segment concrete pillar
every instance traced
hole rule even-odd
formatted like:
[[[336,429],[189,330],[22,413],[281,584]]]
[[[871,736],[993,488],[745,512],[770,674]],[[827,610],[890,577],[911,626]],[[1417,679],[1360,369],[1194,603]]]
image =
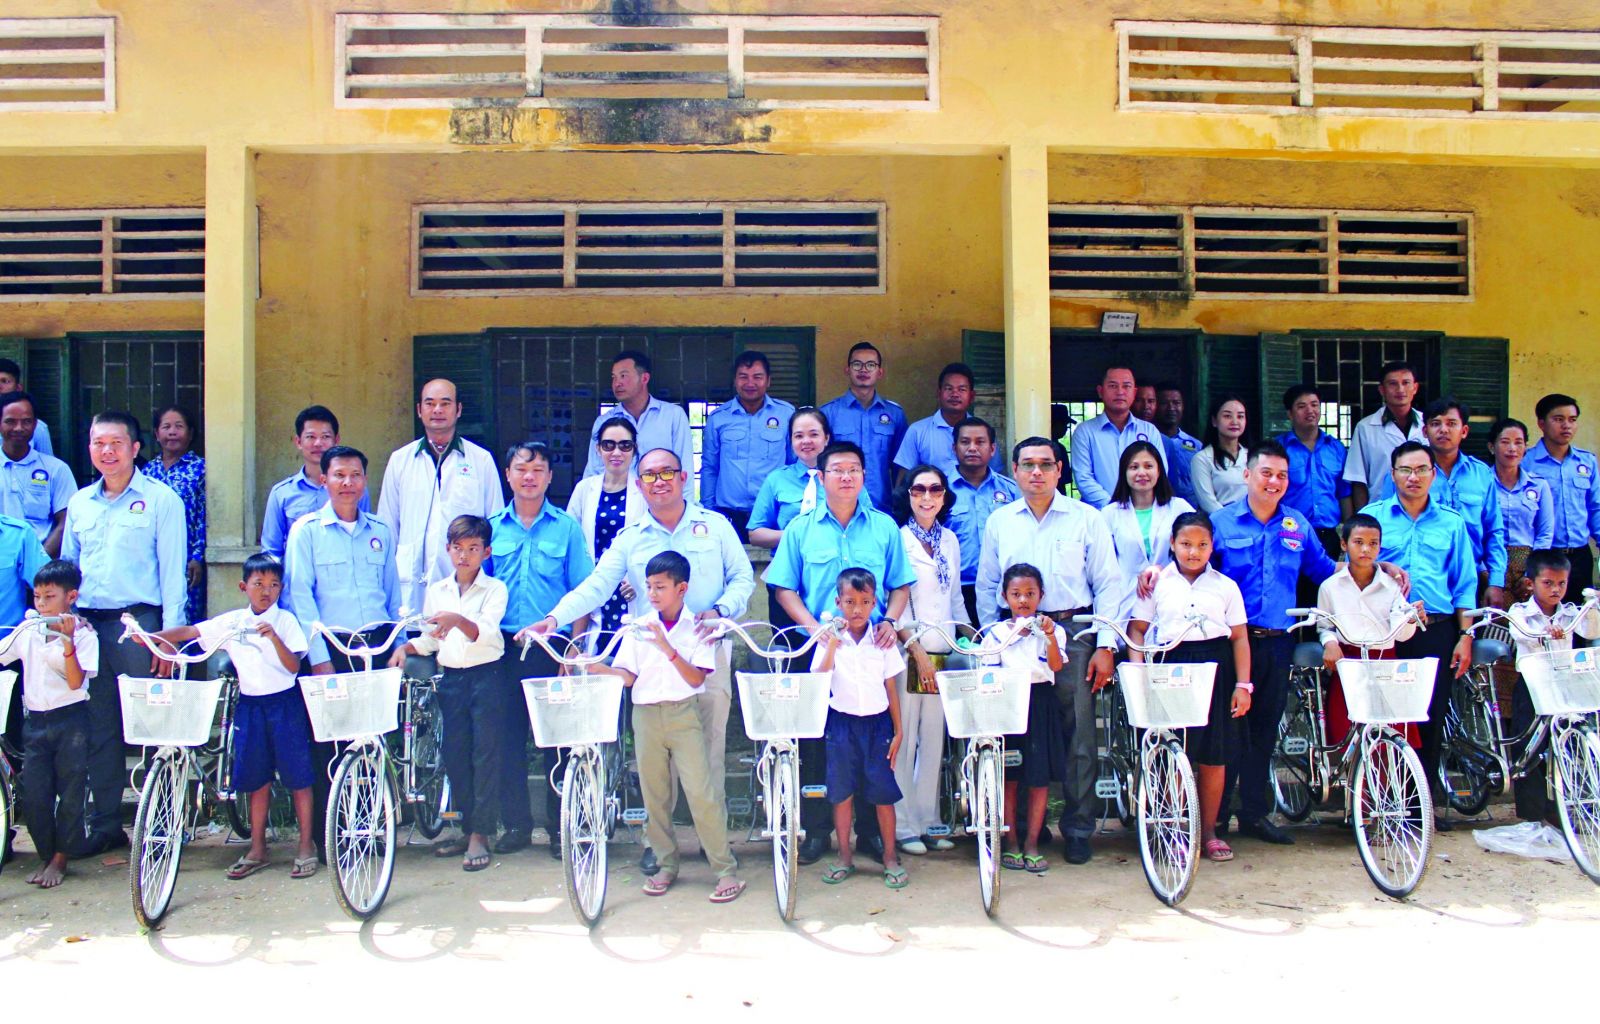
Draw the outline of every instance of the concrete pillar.
[[[1009,444],[1029,435],[1049,435],[1051,382],[1048,220],[1048,168],[1046,147],[1041,143],[1014,143],[1005,155],[1005,175],[1003,185],[1003,231],[1005,306],[1006,407]]]

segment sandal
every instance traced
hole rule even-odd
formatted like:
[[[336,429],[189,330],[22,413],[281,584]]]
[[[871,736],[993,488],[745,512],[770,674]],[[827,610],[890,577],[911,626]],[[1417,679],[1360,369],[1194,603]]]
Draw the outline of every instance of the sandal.
[[[467,872],[478,872],[489,867],[493,856],[487,851],[481,854],[473,856],[464,856],[462,863],[462,869]]]
[[[262,870],[267,867],[269,862],[265,860],[258,861],[252,860],[245,856],[241,856],[234,864],[227,869],[226,876],[231,880],[241,880]]]
[[[666,894],[675,881],[675,876],[670,876],[663,873],[647,878],[643,887],[644,894],[652,896],[660,896]]]
[[[1048,862],[1044,856],[1035,854],[1036,855],[1023,855],[1024,869],[1030,873],[1039,874],[1047,873],[1049,870]]]
[[[444,840],[434,844],[431,848],[433,856],[441,858],[455,857],[464,855],[468,848],[468,842],[463,836]]]
[[[723,879],[718,882],[717,886],[709,896],[710,902],[717,904],[729,903],[737,899],[746,888],[746,884],[743,880]]]
[[[1224,862],[1231,861],[1234,857],[1234,852],[1227,843],[1219,839],[1213,839],[1205,842],[1203,848],[1206,858],[1214,862]]]
[[[1014,870],[1023,870],[1025,866],[1023,855],[1019,852],[1006,851],[1002,853],[1001,864],[1003,868]]]
[[[290,879],[302,879],[309,878],[315,875],[319,868],[318,858],[314,855],[309,858],[294,858]]]
[[[837,863],[832,863],[823,871],[822,881],[827,884],[838,884],[855,874],[857,870],[854,864],[844,865]]]
[[[884,883],[888,888],[897,890],[905,888],[908,883],[908,875],[903,867],[897,866],[890,868],[885,867],[884,876]]]

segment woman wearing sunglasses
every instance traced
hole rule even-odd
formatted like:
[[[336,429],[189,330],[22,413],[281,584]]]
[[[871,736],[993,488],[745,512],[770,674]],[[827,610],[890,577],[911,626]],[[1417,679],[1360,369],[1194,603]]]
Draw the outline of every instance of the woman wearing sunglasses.
[[[566,509],[582,526],[596,563],[622,530],[640,520],[645,512],[643,497],[638,488],[632,486],[637,458],[637,430],[629,420],[619,416],[605,420],[600,429],[597,443],[603,467],[602,474],[583,478],[574,489]],[[624,580],[601,608],[599,619],[602,640],[618,629],[633,597],[631,586]]]

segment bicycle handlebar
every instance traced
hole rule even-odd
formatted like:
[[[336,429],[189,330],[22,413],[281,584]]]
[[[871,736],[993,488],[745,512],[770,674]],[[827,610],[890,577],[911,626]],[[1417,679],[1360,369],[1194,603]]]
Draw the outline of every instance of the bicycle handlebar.
[[[769,660],[791,661],[820,643],[822,639],[832,633],[842,633],[846,627],[846,620],[840,616],[824,620],[822,629],[810,634],[802,645],[792,650],[764,649],[752,639],[741,624],[725,618],[714,619],[711,623],[714,631],[710,639],[719,639],[729,633],[736,634],[754,655]]]
[[[959,646],[959,639],[944,628],[944,625],[958,625],[952,622],[944,624],[918,622],[913,619],[900,623],[900,627],[911,632],[910,637],[904,642],[908,645],[916,641],[925,634],[933,633],[943,637],[953,653],[959,653],[983,659],[997,656],[1007,648],[1024,638],[1041,632],[1036,616],[1013,621],[1018,626],[1009,637],[994,646],[988,646],[988,637],[983,638],[977,646],[964,649]]]
[[[373,655],[389,649],[402,631],[425,622],[425,617],[419,614],[406,616],[392,623],[382,621],[366,624],[355,629],[327,626],[320,622],[313,622],[311,629],[313,636],[320,635],[332,647],[349,658],[363,658],[369,665]],[[368,632],[386,626],[393,626],[382,644],[374,646],[367,643],[365,637]],[[352,644],[341,642],[336,634],[344,634],[351,638]]]
[[[527,635],[522,642],[522,652],[519,660],[525,660],[528,652],[535,643],[546,651],[558,664],[586,671],[588,667],[602,662],[614,654],[624,636],[630,633],[640,640],[649,636],[642,623],[629,623],[613,633],[605,647],[594,654],[571,657],[558,653],[544,634],[534,632]]]
[[[124,631],[118,642],[124,642],[131,639],[141,644],[162,660],[185,666],[205,662],[230,642],[238,641],[254,647],[259,635],[253,629],[239,628],[218,639],[209,649],[201,645],[200,653],[186,654],[182,651],[188,644],[179,646],[155,634],[144,631],[132,614],[125,613],[120,617]]]
[[[1348,636],[1335,616],[1318,608],[1293,608],[1285,610],[1288,616],[1302,620],[1292,624],[1289,628],[1290,632],[1325,622],[1331,626],[1340,639],[1351,646],[1367,649],[1383,647],[1394,642],[1400,633],[1407,625],[1416,624],[1420,630],[1426,631],[1426,621],[1417,614],[1414,608],[1410,608],[1404,618],[1393,626],[1386,636],[1378,640],[1356,641]]]
[[[1074,617],[1073,622],[1089,624],[1089,627],[1074,635],[1074,639],[1079,639],[1101,628],[1110,628],[1130,650],[1147,655],[1160,654],[1173,649],[1185,641],[1188,636],[1197,629],[1207,624],[1221,625],[1200,614],[1192,614],[1185,617],[1186,626],[1183,631],[1171,640],[1152,645],[1135,643],[1126,631],[1123,625],[1115,620],[1096,615],[1080,615]]]
[[[1507,627],[1509,631],[1526,640],[1540,642],[1552,639],[1549,633],[1534,633],[1524,628],[1505,610],[1493,607],[1485,607],[1472,610],[1466,614],[1471,618],[1478,619],[1467,631],[1474,634],[1482,627],[1498,623]],[[1600,592],[1592,588],[1585,588],[1583,592],[1584,601],[1573,617],[1573,625],[1584,618],[1587,614],[1600,606]]]
[[[52,625],[60,622],[62,616],[35,616],[24,620],[9,629],[3,639],[0,639],[0,653],[7,652],[19,636],[26,630]]]

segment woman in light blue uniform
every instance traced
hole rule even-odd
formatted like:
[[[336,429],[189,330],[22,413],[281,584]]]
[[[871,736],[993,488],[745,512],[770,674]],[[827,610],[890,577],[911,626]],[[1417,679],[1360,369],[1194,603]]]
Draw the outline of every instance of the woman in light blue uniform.
[[[1546,480],[1528,472],[1522,465],[1528,442],[1528,432],[1525,424],[1515,419],[1503,418],[1491,425],[1488,444],[1498,486],[1498,498],[1506,532],[1507,574],[1504,583],[1508,594],[1519,594],[1528,556],[1531,551],[1549,549],[1554,543],[1554,497]]]

